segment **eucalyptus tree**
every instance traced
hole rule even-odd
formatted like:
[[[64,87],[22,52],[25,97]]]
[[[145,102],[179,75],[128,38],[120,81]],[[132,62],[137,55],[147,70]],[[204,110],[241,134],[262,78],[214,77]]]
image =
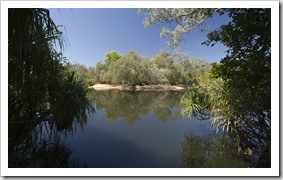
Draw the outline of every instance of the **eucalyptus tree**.
[[[160,36],[163,37],[168,38],[169,41],[166,43],[170,46],[176,46],[180,44],[184,39],[186,34],[193,29],[203,25],[203,22],[217,12],[222,13],[224,11],[220,8],[150,8],[148,9],[142,8],[138,10],[138,14],[143,14],[145,17],[143,23],[146,28],[153,24],[163,24],[162,32],[161,30]],[[176,27],[172,30],[164,25],[168,24],[169,23],[177,23]]]
[[[118,54],[115,50],[112,50],[112,51],[105,54],[105,58],[104,61],[106,63],[106,67],[108,67],[111,63],[115,62],[120,59],[121,59],[122,55]]]
[[[110,61],[104,65],[105,67],[105,73],[109,83],[115,84],[132,85],[138,85],[147,84],[153,81],[152,80],[150,69],[150,64],[149,60],[145,57],[137,55],[137,52],[133,51],[129,51],[127,54],[123,55],[115,56],[120,58],[113,60],[114,58],[111,59],[114,61]],[[108,53],[106,53],[106,55],[115,54],[113,50],[112,52]],[[99,64],[99,68],[100,66],[102,68],[103,65]],[[109,59],[109,56],[107,56],[106,59]]]
[[[191,85],[192,79],[192,69],[193,71],[190,61],[191,63],[191,61],[188,56],[188,55],[183,52],[177,51],[173,53],[172,56],[176,71],[178,79],[179,79],[178,81],[182,84]]]
[[[173,61],[173,60],[170,53],[166,51],[162,51],[153,57],[152,58],[151,60],[153,64],[156,64],[159,71],[162,75],[167,81],[166,83],[174,84],[174,80],[173,76],[174,76],[173,72],[175,67],[174,68]]]
[[[88,70],[87,66],[83,65],[84,64],[74,63],[76,64],[72,64],[68,65],[70,66],[69,68],[76,73],[76,75],[82,78],[84,78],[88,77]]]
[[[85,80],[88,85],[91,86],[97,83],[97,81],[95,77],[96,73],[95,75],[95,67],[91,66],[90,66],[88,67],[87,68],[87,72],[86,76],[87,78]]]
[[[104,75],[106,72],[106,68],[105,64],[101,63],[103,62],[98,62],[95,67],[94,72],[94,78],[98,81],[96,82],[105,83],[106,81],[106,80],[104,76]]]

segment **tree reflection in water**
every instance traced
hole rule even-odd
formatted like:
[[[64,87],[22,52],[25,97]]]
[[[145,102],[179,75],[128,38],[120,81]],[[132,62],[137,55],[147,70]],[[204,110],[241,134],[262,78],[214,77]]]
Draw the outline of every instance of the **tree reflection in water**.
[[[127,91],[112,90],[108,91],[100,91],[94,92],[94,97],[96,104],[97,110],[105,109],[106,118],[113,121],[121,118],[125,120],[130,124],[134,123],[147,114],[152,113],[156,116],[159,121],[164,122],[170,120],[174,120],[181,119],[182,117],[179,112],[180,100],[184,93],[185,92],[161,91]]]
[[[222,136],[220,137],[215,135],[211,136],[201,137],[194,134],[190,134],[185,137],[181,147],[182,162],[189,167],[200,168],[244,168],[251,167],[251,164],[248,162],[251,162],[251,158],[248,154],[244,156],[239,156],[237,153],[236,143],[231,141],[231,138]]]
[[[79,119],[76,116],[76,112],[70,113],[67,116],[66,113],[62,113],[58,116],[62,119],[58,120],[54,117],[50,116],[50,118],[43,121],[32,121],[29,123],[20,124],[22,123],[10,123],[9,127],[8,156],[8,164],[9,168],[56,168],[77,167],[81,166],[77,161],[71,159],[72,152],[69,147],[69,146],[61,142],[62,137],[73,133],[78,127],[83,128],[87,121],[87,112],[85,109],[85,116],[80,116]]]
[[[35,126],[29,126],[34,128],[28,131],[24,134],[21,134],[21,137],[17,139],[17,142],[13,141],[9,141],[9,154],[8,163],[9,168],[57,168],[78,167],[79,165],[76,161],[71,159],[72,152],[69,147],[61,142],[61,138],[68,133],[71,133],[74,129],[71,130],[69,126],[67,127],[69,131],[65,130],[58,131],[57,129],[52,129],[52,125],[47,122],[43,122]]]

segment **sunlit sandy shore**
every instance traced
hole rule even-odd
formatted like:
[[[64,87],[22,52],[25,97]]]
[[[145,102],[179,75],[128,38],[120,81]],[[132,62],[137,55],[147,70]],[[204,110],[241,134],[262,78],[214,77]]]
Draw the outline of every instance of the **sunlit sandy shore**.
[[[112,89],[121,90],[129,90],[146,91],[158,91],[169,90],[180,91],[188,89],[188,86],[182,85],[147,85],[141,86],[137,85],[132,87],[132,86],[113,85],[108,84],[97,84],[90,87],[96,90],[114,90]]]

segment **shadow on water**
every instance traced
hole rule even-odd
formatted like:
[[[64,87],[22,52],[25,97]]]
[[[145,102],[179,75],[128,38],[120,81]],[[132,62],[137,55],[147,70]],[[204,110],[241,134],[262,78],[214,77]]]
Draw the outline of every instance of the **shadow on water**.
[[[87,113],[94,112],[94,108],[87,108],[87,102],[82,106],[76,109],[73,108],[74,104],[69,104],[56,109],[47,117],[43,119],[39,118],[35,120],[27,121],[9,122],[8,161],[8,168],[55,168],[78,167],[79,165],[75,159],[71,159],[72,151],[69,147],[61,141],[62,137],[73,134],[79,127],[83,128],[87,122]]]
[[[61,167],[71,167],[70,164],[69,158],[72,153],[69,147],[60,142],[60,138],[53,139],[48,137],[41,137],[39,132],[36,130],[32,130],[26,134],[21,139],[16,142],[9,142],[8,153],[8,168],[39,168],[43,167],[48,168],[48,167],[52,168]]]
[[[71,159],[72,151],[68,145],[64,144],[61,140],[61,138],[71,132],[70,126],[66,127],[66,129],[60,131],[52,128],[53,124],[46,122],[42,122],[36,125],[35,124],[31,125],[29,130],[24,133],[18,134],[22,137],[17,138],[17,141],[9,141],[8,164],[8,168],[63,168],[78,167],[78,163],[75,159]]]
[[[250,158],[251,158],[248,154],[244,156],[237,155],[236,143],[232,141],[232,139],[228,137],[224,136],[220,137],[215,135],[210,135],[201,137],[192,133],[187,135],[186,135],[181,147],[182,163],[188,167],[199,168],[246,168],[251,167]]]

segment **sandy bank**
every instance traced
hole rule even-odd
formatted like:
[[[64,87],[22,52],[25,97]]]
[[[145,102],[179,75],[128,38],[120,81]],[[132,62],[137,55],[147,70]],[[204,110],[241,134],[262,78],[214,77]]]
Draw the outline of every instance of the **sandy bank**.
[[[173,85],[175,86],[167,85],[149,85],[139,86],[137,85],[133,87],[129,86],[116,85],[104,84],[97,84],[90,87],[98,91],[101,90],[114,90],[112,89],[121,90],[129,90],[146,91],[155,91],[172,90],[177,91],[186,90],[188,87],[184,85]]]

